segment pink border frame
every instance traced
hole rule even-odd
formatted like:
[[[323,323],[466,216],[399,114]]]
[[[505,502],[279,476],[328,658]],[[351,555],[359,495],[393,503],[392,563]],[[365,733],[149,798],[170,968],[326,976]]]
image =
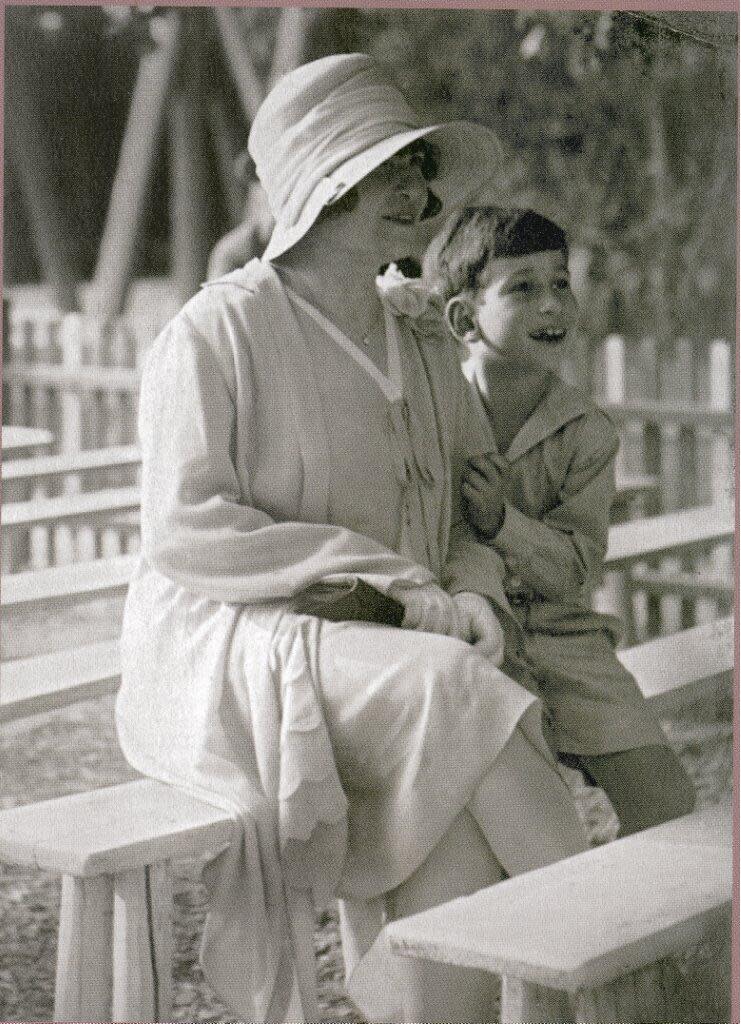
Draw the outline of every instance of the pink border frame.
[[[364,4],[345,0],[295,0],[290,4],[271,3],[267,0],[252,0],[248,3],[231,3],[227,0],[211,0],[207,3],[197,0],[169,0],[168,6],[214,6],[269,7],[298,6],[318,8],[401,8],[416,9],[447,8],[461,10],[505,10],[528,9],[549,11],[566,10],[607,10],[713,12],[739,13],[739,3],[734,0],[617,0],[519,0],[515,3],[504,0],[365,0]],[[737,411],[735,438],[735,521],[734,561],[736,570],[735,631],[733,778],[734,797],[733,804],[733,887],[731,969],[731,1024],[741,1024],[741,995],[739,988],[741,969],[739,962],[741,941],[740,934],[739,880],[740,766],[739,733],[741,722],[739,703],[739,641],[741,633],[739,625],[739,470],[741,463],[739,456],[740,429]],[[113,5],[116,0],[103,0],[96,4],[67,0],[24,0],[11,4],[0,0],[0,100],[4,92],[5,6],[90,6]],[[4,216],[4,192],[3,167],[4,133],[0,132],[0,217]],[[736,334],[736,380],[739,381],[739,323],[737,317]],[[2,254],[0,250],[0,281],[2,277]],[[0,126],[3,121],[4,106],[0,110]],[[737,219],[739,193],[737,180]],[[739,263],[737,253],[737,289]]]

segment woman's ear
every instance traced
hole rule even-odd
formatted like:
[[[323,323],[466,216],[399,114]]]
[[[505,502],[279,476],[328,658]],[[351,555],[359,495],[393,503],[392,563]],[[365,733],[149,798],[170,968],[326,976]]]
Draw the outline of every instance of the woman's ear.
[[[478,335],[476,327],[475,313],[473,304],[469,298],[460,296],[455,296],[448,301],[445,308],[445,319],[449,329],[458,342],[466,344],[472,344],[478,340]]]

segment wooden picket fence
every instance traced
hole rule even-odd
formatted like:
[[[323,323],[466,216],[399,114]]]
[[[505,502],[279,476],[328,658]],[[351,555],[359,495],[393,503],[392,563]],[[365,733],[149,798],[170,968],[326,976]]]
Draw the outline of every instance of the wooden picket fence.
[[[622,439],[617,476],[627,479],[654,481],[633,504],[632,516],[650,515],[698,505],[727,505],[733,498],[734,367],[731,346],[724,340],[679,339],[661,347],[651,339],[631,340],[612,335],[593,351],[592,392],[617,421]],[[69,454],[90,449],[135,444],[140,358],[157,332],[172,313],[170,294],[162,288],[145,293],[146,298],[115,323],[104,323],[91,314],[60,314],[49,305],[31,303],[32,291],[11,293],[4,345],[3,422],[48,429],[56,440],[55,453]],[[723,542],[708,554],[662,557],[630,569],[610,572],[595,599],[597,606],[615,611],[632,624],[626,640],[632,642],[707,621],[730,610],[732,546]],[[25,536],[16,537],[12,561],[3,571],[46,566],[134,551],[138,543],[134,516],[100,526],[76,522],[33,526]],[[136,485],[139,466],[130,462],[102,469],[56,475],[31,485],[6,482],[4,501],[35,500]]]
[[[55,439],[54,454],[67,455],[100,447],[132,445],[135,441],[141,354],[152,337],[144,342],[129,319],[106,324],[89,314],[68,314],[62,317],[55,309],[41,305],[38,309],[19,304],[10,306],[3,343],[3,422],[49,430]],[[15,532],[11,557],[5,544],[6,564],[3,569],[37,568],[137,550],[139,529],[131,522],[97,527],[80,524],[41,525]],[[138,467],[131,463],[88,472],[51,476],[31,483],[4,481],[3,501],[38,501],[62,495],[72,496],[105,488],[127,488],[138,482]]]
[[[594,394],[616,420],[622,433],[617,474],[653,476],[658,485],[638,513],[656,514],[699,505],[729,506],[734,500],[734,365],[731,345],[721,338],[708,341],[681,338],[660,346],[651,338],[632,340],[612,335],[595,351]],[[733,544],[725,541],[706,554],[658,558],[635,567],[631,573],[610,573],[597,602],[599,606],[618,610],[624,621],[633,623],[630,642],[704,622],[728,612],[732,605]]]

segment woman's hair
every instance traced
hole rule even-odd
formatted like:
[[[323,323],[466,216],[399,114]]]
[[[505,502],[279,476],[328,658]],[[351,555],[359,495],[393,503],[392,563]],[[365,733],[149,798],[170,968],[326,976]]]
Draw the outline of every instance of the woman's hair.
[[[559,225],[533,210],[486,205],[465,208],[449,220],[438,239],[432,244],[425,260],[425,273],[437,293],[445,300],[467,291],[476,291],[482,284],[491,261],[500,258],[510,258],[548,251],[560,251],[568,256],[568,245],[565,233]]]
[[[409,156],[418,157],[419,166],[424,180],[428,182],[434,180],[439,170],[439,151],[437,147],[426,139],[421,138],[414,141],[389,158],[388,163],[399,157]],[[354,208],[358,200],[358,192],[355,185],[338,200],[325,208],[319,216],[323,219],[328,219],[350,211]],[[442,210],[442,203],[432,190],[428,188],[428,200],[421,219],[427,219],[436,215]]]

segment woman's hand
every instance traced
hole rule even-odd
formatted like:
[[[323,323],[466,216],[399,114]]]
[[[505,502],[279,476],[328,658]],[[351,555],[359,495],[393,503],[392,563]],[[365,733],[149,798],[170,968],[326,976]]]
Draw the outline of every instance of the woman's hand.
[[[482,595],[470,592],[460,592],[453,597],[466,632],[463,638],[473,645],[479,653],[492,660],[497,667],[504,661],[505,639],[503,630],[487,598]]]
[[[508,483],[509,467],[505,459],[496,452],[490,452],[469,461],[462,480],[461,490],[464,503],[464,512],[468,521],[485,539],[493,539],[503,524]]]
[[[405,613],[401,628],[421,631],[456,637],[463,640],[467,639],[467,631],[455,600],[437,585],[430,584],[422,587],[410,589],[398,595],[405,607]]]

